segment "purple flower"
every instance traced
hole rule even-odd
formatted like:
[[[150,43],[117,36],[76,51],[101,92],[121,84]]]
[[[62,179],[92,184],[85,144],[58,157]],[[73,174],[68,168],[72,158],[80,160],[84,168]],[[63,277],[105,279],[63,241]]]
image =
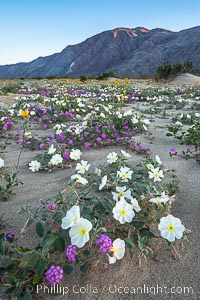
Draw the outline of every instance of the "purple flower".
[[[108,252],[109,252],[112,247],[112,240],[107,236],[103,234],[101,235],[100,235],[96,242],[97,245],[100,245],[99,253],[104,254]]]
[[[71,117],[73,119],[75,115],[72,113],[70,113],[69,117],[70,115],[70,119]]]
[[[107,144],[110,144],[111,143],[111,139],[107,138],[106,141]]]
[[[50,139],[54,139],[55,137],[55,135],[54,134],[50,134],[49,137]]]
[[[97,142],[101,142],[102,139],[99,137],[97,137],[96,140]]]
[[[54,212],[57,208],[58,206],[57,205],[53,203],[50,203],[45,206],[45,207],[51,211],[52,212]]]
[[[19,143],[23,143],[24,139],[23,141],[23,138],[19,138],[18,141]]]
[[[77,247],[74,245],[69,245],[66,250],[66,256],[70,262],[75,262],[76,259],[75,254],[76,256],[76,251]]]
[[[65,137],[63,133],[62,133],[58,135],[58,138],[62,141],[66,140],[65,139]]]
[[[90,133],[86,131],[87,132],[84,132],[85,137],[86,136]]]
[[[125,131],[121,132],[125,135],[128,135],[128,132]]]
[[[149,148],[148,146],[145,150],[147,153],[151,152],[150,146]]]
[[[68,160],[70,158],[70,154],[68,152],[64,152],[63,154],[63,158],[64,160]]]
[[[122,139],[118,137],[117,137],[116,140],[116,142],[118,142]]]
[[[189,145],[189,149],[192,150],[196,149],[195,148],[195,146],[193,145]]]
[[[139,151],[142,151],[146,149],[141,145],[139,145],[138,148]]]
[[[27,141],[26,144],[29,145],[31,144],[31,141]]]
[[[132,140],[132,143],[131,141],[129,145],[131,148],[135,148],[135,144]]]
[[[69,139],[68,138],[68,143],[69,145],[73,145],[73,140]]]
[[[177,149],[176,148],[172,148],[171,147],[170,152],[173,153],[177,152]]]
[[[45,148],[45,144],[40,144],[39,147],[41,150]]]
[[[62,149],[63,148],[66,148],[67,144],[61,144]]]
[[[51,285],[55,285],[59,283],[63,278],[64,274],[62,267],[53,265],[46,271],[45,276],[45,278]]]
[[[181,158],[183,157],[183,154],[182,153],[178,153],[177,156]]]
[[[89,149],[89,147],[92,145],[88,142],[85,142],[84,144],[84,148]]]
[[[101,136],[103,139],[106,138],[106,134],[104,133],[102,133]]]
[[[45,131],[48,127],[48,125],[46,124],[45,125],[44,123],[43,128]]]
[[[10,232],[9,231],[6,235],[7,240],[12,241],[14,239],[14,235],[16,231],[15,229],[14,231]]]

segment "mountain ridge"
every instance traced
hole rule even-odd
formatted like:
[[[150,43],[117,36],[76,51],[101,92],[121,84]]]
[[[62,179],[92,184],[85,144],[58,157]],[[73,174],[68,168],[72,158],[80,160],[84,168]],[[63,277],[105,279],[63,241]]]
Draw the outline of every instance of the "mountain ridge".
[[[116,28],[99,33],[75,45],[68,45],[60,52],[45,56],[41,56],[29,62],[22,62],[14,64],[0,66],[0,78],[15,78],[52,77],[78,77],[81,75],[91,76],[95,77],[104,72],[112,72],[120,77],[141,78],[155,77],[157,67],[167,60],[171,63],[192,61],[195,67],[200,68],[200,25],[192,28],[186,29],[176,32],[161,28],[149,29],[142,27],[131,28],[121,27]]]

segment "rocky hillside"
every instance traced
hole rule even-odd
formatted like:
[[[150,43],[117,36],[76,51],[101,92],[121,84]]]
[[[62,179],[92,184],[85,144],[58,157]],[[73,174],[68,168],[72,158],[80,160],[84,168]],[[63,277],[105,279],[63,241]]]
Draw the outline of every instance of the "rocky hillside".
[[[151,30],[142,27],[138,27],[134,29],[124,28],[118,28],[100,33],[76,45],[72,45],[68,46],[59,53],[44,57],[40,57],[28,63],[22,63],[0,66],[0,78],[43,77],[53,76],[58,77],[78,77],[81,75],[92,76],[96,76],[103,72],[112,72],[120,77],[141,78],[151,77],[155,76],[157,67],[167,60],[171,63],[180,62],[191,60],[196,68],[200,68],[200,26],[178,32],[174,32],[159,28]]]

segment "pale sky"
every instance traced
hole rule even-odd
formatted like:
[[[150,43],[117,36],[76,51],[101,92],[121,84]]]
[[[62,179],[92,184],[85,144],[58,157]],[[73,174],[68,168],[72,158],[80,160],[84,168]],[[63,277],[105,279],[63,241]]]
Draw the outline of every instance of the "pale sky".
[[[125,27],[134,28],[139,26],[150,29],[157,28],[164,28],[174,31],[178,31],[200,25],[200,0],[170,0],[166,1],[158,0],[145,0],[141,1],[127,0],[120,1],[116,0],[101,0],[97,1],[93,0],[11,0],[0,0],[0,65],[30,61],[40,56],[44,56],[59,52],[69,44],[73,45],[79,43],[92,36],[103,31],[112,29],[118,27]]]

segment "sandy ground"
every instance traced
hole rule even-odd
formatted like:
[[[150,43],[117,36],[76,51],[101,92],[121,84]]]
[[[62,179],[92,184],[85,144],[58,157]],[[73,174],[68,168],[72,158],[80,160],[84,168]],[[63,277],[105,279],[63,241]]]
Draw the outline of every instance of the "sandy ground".
[[[186,74],[181,74],[176,77],[172,82],[173,84],[178,85],[200,85],[200,78],[199,76],[191,75],[193,74],[184,73]]]
[[[66,277],[62,283],[63,289],[65,286],[66,295],[62,296],[58,296],[54,299],[91,300],[95,299],[102,300],[129,300],[136,299],[140,300],[147,299],[153,300],[166,299],[187,299],[196,300],[200,299],[199,281],[199,256],[200,242],[199,223],[200,201],[200,172],[199,164],[192,160],[187,161],[174,157],[170,159],[168,153],[170,148],[176,147],[180,150],[184,148],[177,143],[179,142],[170,137],[166,137],[166,130],[163,126],[170,123],[171,116],[165,119],[154,117],[154,122],[151,123],[151,128],[154,138],[152,141],[143,136],[141,141],[147,146],[151,147],[153,156],[158,154],[163,162],[166,168],[172,168],[176,169],[180,183],[180,189],[176,196],[176,200],[172,209],[172,214],[180,218],[187,228],[191,229],[190,242],[184,242],[184,248],[180,249],[181,259],[177,262],[167,247],[157,251],[139,266],[137,256],[134,254],[132,258],[128,252],[123,260],[118,262],[110,267],[106,272],[96,270],[95,272],[89,275],[77,275]],[[68,177],[74,173],[74,169],[70,169],[48,173],[40,173],[34,174],[28,171],[26,164],[35,156],[35,152],[28,150],[24,150],[20,162],[20,178],[25,184],[16,189],[16,196],[7,202],[0,202],[0,211],[5,213],[6,218],[9,222],[5,229],[21,228],[27,218],[17,215],[16,211],[23,205],[31,204],[33,207],[37,207],[40,199],[45,199],[51,197],[64,188]],[[93,167],[104,161],[107,154],[112,151],[116,151],[122,149],[119,147],[108,147],[108,148],[85,151],[82,158],[90,161]],[[14,144],[7,147],[7,151],[5,159],[6,164],[11,165],[15,164],[19,151],[19,146]],[[49,294],[47,290],[41,289],[38,294],[33,296],[33,299],[53,299]],[[133,163],[140,161],[142,157],[134,153],[131,159]],[[34,240],[34,232],[31,230],[28,237],[29,242]],[[190,287],[189,293],[183,291],[184,287]],[[137,294],[137,287],[139,290]]]

